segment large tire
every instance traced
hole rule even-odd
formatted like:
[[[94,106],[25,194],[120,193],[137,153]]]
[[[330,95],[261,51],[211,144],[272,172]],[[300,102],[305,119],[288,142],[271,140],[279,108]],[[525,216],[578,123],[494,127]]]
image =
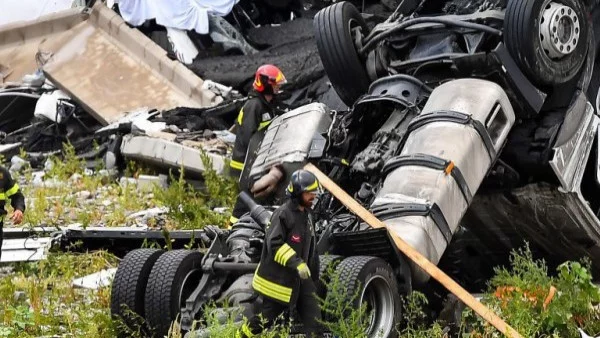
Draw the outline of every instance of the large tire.
[[[202,255],[199,251],[181,250],[174,250],[166,253],[160,257],[153,267],[149,278],[145,300],[145,306],[146,320],[155,337],[162,337],[166,336],[173,321],[176,320],[185,301],[198,284],[202,274],[201,266],[202,260]]]
[[[504,41],[509,51],[522,70],[526,73],[532,82],[542,86],[553,86],[562,84],[574,78],[584,65],[588,51],[588,40],[590,36],[590,28],[587,19],[588,15],[581,0],[509,0],[504,21]],[[551,2],[570,7],[578,17],[580,33],[575,48],[570,54],[560,57],[550,55],[549,49],[544,47],[542,29],[547,22],[540,23],[545,12]]]
[[[328,274],[330,267],[335,273],[335,269],[338,263],[343,260],[343,256],[333,255],[320,255],[319,258],[319,280],[316,286],[317,290],[317,294],[321,297],[325,297],[326,293],[326,285],[329,281],[330,277]]]
[[[354,5],[345,1],[328,6],[317,13],[314,19],[315,36],[320,57],[327,75],[338,95],[347,106],[352,107],[354,103],[360,96],[368,91],[370,81],[366,71],[365,64],[358,55],[351,31],[351,27],[360,27],[364,37],[367,33],[368,28],[361,15]]]
[[[391,266],[381,258],[366,256],[353,256],[347,258],[340,262],[336,269],[337,280],[339,281],[346,291],[346,295],[355,299],[348,299],[354,302],[354,307],[357,308],[366,301],[367,303],[367,310],[374,313],[369,322],[368,337],[383,337],[394,338],[398,336],[397,326],[401,319],[401,304],[398,285],[394,272]],[[353,297],[358,294],[358,297]]]
[[[145,317],[144,304],[145,294],[148,280],[152,267],[164,251],[157,249],[137,249],[128,253],[120,263],[114,278],[111,291],[111,315],[116,318],[120,319],[127,325],[132,326],[139,321],[135,318],[131,318],[131,312],[141,318]]]

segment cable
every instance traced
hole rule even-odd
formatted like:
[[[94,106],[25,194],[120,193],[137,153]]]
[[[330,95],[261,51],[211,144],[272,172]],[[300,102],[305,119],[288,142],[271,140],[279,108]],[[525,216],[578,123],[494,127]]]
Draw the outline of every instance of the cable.
[[[382,32],[375,36],[365,45],[359,50],[359,54],[363,54],[368,50],[372,48],[373,46],[387,37],[397,32],[417,24],[426,23],[438,23],[446,25],[478,30],[502,37],[502,31],[482,24],[467,22],[454,19],[430,17],[425,17],[423,18],[418,18],[410,19],[401,23],[397,26]]]

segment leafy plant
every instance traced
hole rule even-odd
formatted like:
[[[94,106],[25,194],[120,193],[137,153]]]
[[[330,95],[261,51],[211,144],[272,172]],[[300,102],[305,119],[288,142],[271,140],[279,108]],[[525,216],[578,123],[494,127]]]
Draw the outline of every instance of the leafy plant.
[[[110,300],[110,292],[108,287],[97,290],[85,290],[72,288],[72,280],[105,268],[116,266],[116,257],[100,251],[89,254],[50,254],[47,260],[34,263],[14,264],[14,274],[0,279],[0,337],[33,337],[57,335],[64,336],[97,338],[114,336],[114,325],[107,310]]]
[[[600,301],[600,291],[592,282],[589,263],[567,262],[558,267],[558,276],[553,277],[548,275],[547,267],[544,261],[534,259],[528,245],[527,247],[511,252],[511,269],[501,268],[496,269],[496,274],[490,282],[490,289],[484,297],[484,302],[502,317],[524,337],[580,337],[577,327],[582,327],[591,334],[598,334],[600,327],[598,320],[600,316],[599,310],[595,307]],[[466,310],[464,318],[464,331],[469,332],[477,336],[492,337],[495,330],[473,314],[471,310]]]
[[[367,334],[365,328],[368,327],[368,319],[367,306],[353,307],[356,301],[360,295],[359,291],[361,287],[357,287],[355,293],[350,296],[347,292],[346,286],[342,283],[339,275],[335,271],[333,265],[330,265],[325,272],[324,276],[320,276],[321,280],[325,285],[327,292],[324,298],[316,296],[324,318],[321,323],[325,328],[336,336],[341,337],[346,337],[367,338]]]

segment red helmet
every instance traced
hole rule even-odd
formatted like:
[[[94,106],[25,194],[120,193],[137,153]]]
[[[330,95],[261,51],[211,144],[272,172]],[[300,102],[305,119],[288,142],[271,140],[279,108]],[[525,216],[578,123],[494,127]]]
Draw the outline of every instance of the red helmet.
[[[287,81],[283,73],[279,68],[275,66],[270,64],[266,64],[259,67],[255,75],[255,79],[253,84],[253,88],[260,93],[269,95],[276,94],[273,89],[274,85],[280,86],[288,82]]]

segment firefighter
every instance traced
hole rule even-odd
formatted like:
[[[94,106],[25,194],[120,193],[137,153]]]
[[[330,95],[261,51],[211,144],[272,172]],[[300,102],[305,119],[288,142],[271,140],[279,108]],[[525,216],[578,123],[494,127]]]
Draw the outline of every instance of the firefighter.
[[[274,117],[276,110],[273,104],[274,96],[280,93],[280,87],[287,82],[283,73],[280,69],[273,65],[268,64],[259,67],[256,72],[253,84],[254,93],[252,93],[250,98],[241,109],[235,122],[235,127],[236,138],[229,170],[231,176],[239,179],[244,167],[250,141],[255,133],[264,133]],[[230,220],[231,224],[235,224],[242,215],[249,211],[243,202],[238,197]],[[249,187],[244,187],[240,179],[239,190],[248,192]]]
[[[291,180],[286,190],[288,200],[274,212],[271,218],[271,223],[266,233],[260,263],[255,273],[252,284],[253,288],[262,298],[263,303],[260,312],[255,314],[240,330],[239,337],[252,337],[262,332],[262,321],[267,320],[267,326],[271,326],[277,317],[283,314],[285,310],[296,309],[304,326],[306,337],[322,337],[323,334],[320,327],[321,312],[315,297],[316,286],[319,276],[319,263],[316,251],[316,241],[311,211],[312,204],[320,187],[318,180],[313,174],[305,170],[298,170],[292,174]]]
[[[0,166],[0,215],[2,215],[2,219],[0,219],[0,259],[1,257],[1,250],[3,239],[3,218],[7,213],[5,209],[6,200],[10,198],[12,208],[13,206],[14,211],[11,217],[13,224],[20,224],[23,219],[23,214],[25,210],[25,199],[17,183],[15,182],[6,168]]]

